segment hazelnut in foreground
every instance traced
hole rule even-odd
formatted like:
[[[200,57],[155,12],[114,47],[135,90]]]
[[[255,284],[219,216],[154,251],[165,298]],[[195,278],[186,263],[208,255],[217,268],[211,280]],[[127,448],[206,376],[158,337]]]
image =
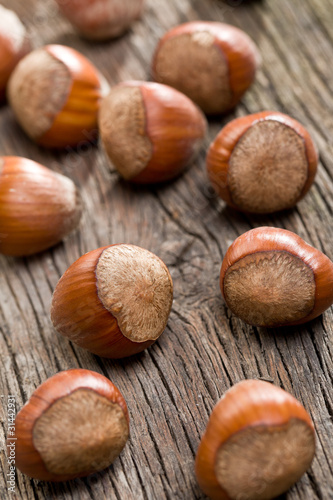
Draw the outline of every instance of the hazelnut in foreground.
[[[223,260],[220,277],[220,283],[221,291],[226,303],[233,313],[247,323],[254,326],[273,327],[302,324],[316,318],[333,304],[333,262],[324,254],[311,246],[294,233],[283,229],[268,227],[260,227],[249,231],[237,238],[229,248]]]
[[[30,43],[25,28],[16,14],[12,11],[0,5],[0,101],[4,99],[5,96],[7,83],[12,72],[17,64],[30,50]]]
[[[19,470],[30,477],[46,481],[65,481],[85,476],[108,467],[118,456],[126,444],[129,434],[129,417],[125,400],[116,386],[105,377],[92,371],[81,369],[73,369],[58,373],[46,381],[35,390],[30,399],[16,416],[15,424],[16,432],[16,465]],[[7,445],[12,444],[12,439],[8,438]]]
[[[81,215],[81,198],[72,180],[49,169],[33,161],[19,157],[0,157],[0,253],[13,256],[26,256],[45,250],[58,243],[73,230],[78,226]]]
[[[198,152],[205,136],[206,130],[206,119],[197,106],[185,95],[170,87],[156,83],[129,81],[113,87],[109,95],[103,99],[100,110],[99,121],[100,132],[104,147],[109,157],[118,171],[125,179],[140,183],[155,183],[171,179],[178,175],[193,159]]]
[[[135,19],[139,17],[143,9],[144,0],[56,0],[60,10],[68,19],[81,35],[92,40],[105,40],[119,36],[127,30]]]
[[[125,244],[119,244],[100,248],[84,255],[71,265],[59,281],[53,295],[51,311],[51,319],[56,330],[76,344],[102,357],[115,358],[126,357],[140,352],[154,343],[165,329],[171,308],[173,297],[173,286],[171,277],[165,264],[154,254],[137,246]]]
[[[232,121],[223,128],[211,145],[207,157],[207,169],[210,180],[217,193],[227,204],[241,211],[257,213],[269,213],[291,208],[308,192],[314,180],[317,169],[318,157],[316,148],[309,134],[300,123],[288,116],[278,112],[267,111],[238,118]]]
[[[168,31],[161,40],[155,52],[152,69],[154,80],[174,87],[188,96],[208,114],[215,114],[227,112],[236,105],[253,82],[260,59],[256,46],[246,33],[235,27],[223,23],[198,21],[186,23]]]
[[[267,382],[255,380],[247,380],[237,384],[227,391],[214,408],[199,447],[196,458],[196,475],[201,489],[213,500],[268,500],[276,497],[289,489],[310,467],[315,451],[315,436],[313,423],[309,415],[302,405],[292,396],[283,390]]]
[[[8,99],[18,121],[29,137],[40,145],[55,148],[64,148],[68,146],[75,146],[81,142],[93,141],[97,134],[97,119],[100,100],[107,89],[107,84],[92,63],[74,49],[59,45],[49,45],[32,52],[20,61],[13,73],[8,84]]]

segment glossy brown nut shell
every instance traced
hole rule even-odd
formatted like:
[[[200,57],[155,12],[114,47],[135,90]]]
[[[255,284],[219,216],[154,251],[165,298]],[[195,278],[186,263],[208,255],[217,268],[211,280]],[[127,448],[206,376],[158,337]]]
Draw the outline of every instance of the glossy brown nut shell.
[[[172,279],[165,264],[154,254],[134,245],[120,244],[100,248],[84,255],[71,265],[59,281],[53,295],[51,311],[51,319],[57,331],[78,345],[100,356],[114,358],[126,357],[142,351],[154,343],[165,329],[171,308],[173,297]]]
[[[185,95],[168,86],[151,82],[129,81],[113,87],[109,95],[102,100],[99,118],[99,126],[103,145],[110,159],[119,172],[125,179],[138,183],[155,183],[169,180],[177,176],[188,166],[198,153],[205,137],[207,124],[204,116],[198,107]]]
[[[315,439],[314,428],[311,418],[302,405],[292,396],[283,390],[267,382],[256,380],[245,380],[233,386],[214,407],[197,453],[195,466],[197,479],[202,490],[213,500],[236,500],[241,497],[250,500],[265,500],[277,497],[298,480],[311,464],[315,450]]]
[[[81,215],[81,199],[77,189],[70,179],[51,170],[33,161],[19,157],[0,157],[0,252],[7,255],[18,256],[30,255],[45,250],[58,243],[73,230],[78,226]]]
[[[31,477],[46,481],[64,481],[84,476],[108,466],[126,443],[129,433],[129,418],[126,403],[122,395],[115,385],[105,377],[92,371],[81,369],[73,369],[58,373],[39,386],[18,414],[15,421],[16,453],[16,465],[20,471]],[[112,436],[111,423],[119,434]],[[13,442],[9,436],[7,446]],[[67,473],[71,469],[76,472]],[[88,468],[79,470],[83,466]]]
[[[9,78],[18,62],[30,51],[31,47],[25,28],[17,16],[14,12],[0,5],[0,101],[4,99]]]
[[[317,171],[318,155],[316,147],[306,129],[298,122],[287,115],[272,111],[266,111],[235,119],[226,125],[211,144],[207,156],[207,172],[212,185],[218,194],[228,205],[241,211],[257,213],[269,213],[290,208],[303,198],[311,187]]]
[[[333,263],[326,255],[309,245],[297,235],[287,230],[270,227],[260,227],[245,233],[235,240],[228,250],[223,260],[220,275],[220,285],[222,294],[229,308],[239,317],[248,323],[257,326],[273,327],[302,324],[316,318],[333,304]]]
[[[183,24],[168,31],[160,41],[154,55],[152,70],[154,80],[174,87],[184,93],[200,106],[204,112],[210,114],[225,113],[236,105],[253,82],[260,60],[257,48],[248,35],[236,27],[216,22],[195,21]]]
[[[29,137],[40,145],[55,148],[64,148],[95,140],[97,133],[97,120],[100,101],[108,88],[107,84],[90,61],[74,49],[60,45],[48,45],[32,52],[20,61],[13,73],[8,84],[8,99],[18,121]]]
[[[60,10],[68,19],[77,30],[85,37],[92,40],[107,40],[119,36],[127,30],[133,21],[139,17],[142,12],[145,0],[56,0]]]

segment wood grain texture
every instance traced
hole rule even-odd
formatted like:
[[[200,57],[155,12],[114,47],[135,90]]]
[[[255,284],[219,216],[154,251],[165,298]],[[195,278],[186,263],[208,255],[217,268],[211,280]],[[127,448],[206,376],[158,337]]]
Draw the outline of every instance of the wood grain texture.
[[[93,44],[80,39],[50,0],[2,0],[4,6],[14,9],[26,24],[35,47],[48,43],[62,43],[73,47],[92,59],[112,85],[126,79],[148,79],[150,72],[150,62],[159,37],[168,29],[182,22],[200,19],[228,22],[245,30],[257,42],[264,62],[254,85],[234,112],[225,117],[212,119],[205,149],[223,125],[235,117],[270,109],[290,114],[308,128],[320,150],[320,165],[314,186],[294,210],[271,216],[249,216],[234,212],[212,193],[205,170],[205,150],[181,178],[162,187],[135,187],[123,181],[110,169],[103,153],[92,144],[57,153],[35,146],[18,127],[9,108],[0,108],[0,154],[26,156],[72,178],[81,191],[85,208],[80,229],[55,248],[40,255],[22,259],[0,257],[0,395],[15,394],[19,410],[39,384],[60,370],[83,367],[106,375],[119,387],[128,404],[131,422],[131,440],[110,470],[60,485],[33,481],[18,472],[16,494],[8,497],[5,481],[7,470],[4,448],[6,428],[5,408],[1,409],[0,427],[1,463],[0,499],[123,500],[204,499],[194,477],[194,456],[212,408],[226,389],[244,378],[267,379],[286,389],[302,402],[314,420],[317,437],[317,453],[310,471],[283,497],[289,500],[333,499],[333,316],[332,308],[321,317],[303,326],[270,331],[247,326],[231,314],[223,304],[219,288],[219,273],[222,259],[232,241],[246,230],[263,225],[282,227],[295,232],[333,259],[333,164],[333,71],[331,62],[333,49],[333,9],[331,0],[280,0],[224,2],[220,0],[148,0],[143,16],[126,35],[112,42]],[[83,253],[105,245],[121,242],[136,244],[155,252],[167,263],[174,281],[175,300],[167,329],[157,343],[144,353],[123,361],[104,360],[74,346],[52,329],[49,313],[52,292],[63,271]]]

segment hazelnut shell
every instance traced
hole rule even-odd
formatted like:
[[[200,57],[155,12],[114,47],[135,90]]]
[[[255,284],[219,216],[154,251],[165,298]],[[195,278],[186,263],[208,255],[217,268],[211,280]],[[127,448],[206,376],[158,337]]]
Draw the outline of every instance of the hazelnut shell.
[[[251,500],[276,497],[290,487],[306,470],[310,466],[315,450],[315,440],[314,427],[310,416],[301,404],[291,395],[282,389],[267,382],[256,380],[246,380],[237,384],[227,391],[214,408],[198,449],[195,466],[197,479],[202,490],[213,500],[226,500],[242,498],[245,492],[240,490],[245,483],[249,482],[245,497]],[[235,485],[233,479],[231,470],[224,471],[218,468],[219,453],[233,439],[237,447],[237,440],[246,432],[256,431],[260,427],[263,435],[268,437],[276,431],[281,437],[280,449],[277,455],[278,459],[271,464],[266,459],[266,467],[258,470],[255,462],[246,464],[247,470],[242,471],[241,464],[233,473],[240,474],[242,481]],[[293,457],[287,457],[283,448],[283,433],[288,431],[294,423],[294,430],[300,434],[306,430],[306,456],[303,461],[300,450],[294,450]],[[231,452],[245,454],[249,450],[229,447],[226,451],[229,455],[229,465],[232,461]],[[255,476],[259,486],[257,494],[250,493],[249,488]],[[275,495],[271,495],[264,490],[273,486]],[[274,451],[271,446],[268,451],[269,456],[274,456]],[[224,489],[223,484],[228,485],[229,493]],[[292,458],[292,463],[287,463],[286,458]],[[282,466],[282,475],[279,469],[278,464]],[[274,443],[279,447],[279,440]],[[269,472],[269,477],[264,475]]]
[[[81,142],[93,141],[97,134],[97,119],[100,100],[108,87],[103,78],[90,61],[74,49],[60,45],[48,45],[32,52],[19,62],[10,79],[8,87],[8,99],[18,121],[29,137],[41,145],[54,148],[63,148],[77,145]]]
[[[265,111],[235,119],[226,125],[211,144],[207,156],[207,170],[209,178],[218,195],[229,205],[237,210],[260,213],[267,213],[290,208],[304,197],[313,183],[317,171],[318,155],[316,147],[307,131],[300,123],[289,116],[275,111]],[[252,137],[252,143],[247,142],[247,150],[242,141],[248,132],[253,131],[258,125],[262,127],[258,133],[261,137]],[[242,161],[243,165],[236,165],[232,164],[235,154],[240,149],[242,157],[236,161]],[[276,124],[280,128],[273,131],[264,128],[265,124],[272,125]],[[276,143],[279,131],[284,142]],[[238,168],[239,172],[233,173],[232,169]],[[269,137],[264,137],[266,131]]]
[[[333,304],[333,262],[324,254],[308,244],[301,238],[292,232],[283,229],[270,227],[260,227],[249,231],[237,238],[229,248],[223,260],[220,275],[220,286],[222,294],[228,306],[232,309],[238,309],[237,302],[244,304],[244,321],[257,326],[272,327],[303,324],[317,317]],[[272,323],[267,318],[264,324],[252,322],[248,320],[252,313],[254,307],[262,308],[266,311],[272,300],[273,309],[284,312],[293,307],[300,308],[305,298],[309,298],[309,309],[299,319],[280,322],[276,319]],[[245,270],[248,265],[252,287],[244,287],[244,278],[249,276],[242,276],[242,282],[239,287],[237,276],[232,285],[234,289],[236,284],[243,294],[242,298],[238,297],[231,308],[230,301],[226,295],[225,285],[227,273],[232,272],[234,265],[238,273],[243,261]],[[286,268],[267,268],[258,285],[254,280],[260,263],[280,254],[286,258]],[[294,266],[301,266],[301,275],[296,274],[297,281],[291,289],[285,290],[279,286],[281,281],[285,286],[292,281]],[[311,281],[301,282],[305,272]]]
[[[172,279],[166,266],[158,257],[144,249],[133,245],[120,244],[103,247],[89,252],[74,262],[64,274],[57,285],[53,295],[51,311],[51,319],[56,330],[76,344],[100,356],[112,358],[122,358],[138,353],[153,344],[165,329],[172,305],[173,291]]]
[[[15,424],[16,428],[16,465],[19,470],[30,477],[39,479],[45,481],[66,481],[78,477],[82,477],[96,471],[92,466],[92,470],[85,470],[78,474],[66,474],[58,475],[51,472],[47,469],[41,455],[37,449],[34,440],[34,430],[37,423],[52,406],[63,398],[70,396],[77,390],[86,389],[100,396],[113,404],[119,405],[129,428],[129,417],[126,403],[122,395],[115,385],[105,377],[89,370],[81,369],[73,369],[58,373],[47,380],[36,389],[28,401],[16,416]],[[92,432],[97,432],[98,418],[95,419]],[[53,443],[56,451],[57,443]],[[84,453],[84,447],[81,452]]]
[[[32,49],[25,28],[16,14],[12,11],[0,5],[0,101],[5,98],[7,84],[11,74],[19,61]]]
[[[216,22],[195,21],[180,25],[167,32],[160,41],[154,55],[152,70],[154,80],[174,87],[188,96],[202,108],[207,114],[215,114],[227,112],[236,105],[253,82],[260,62],[260,56],[254,43],[246,33],[236,27]]]
[[[169,180],[179,175],[194,158],[198,152],[205,137],[207,124],[204,116],[198,107],[188,98],[183,94],[168,86],[151,82],[129,81],[113,87],[109,95],[105,97],[101,105],[99,123],[102,141],[108,155],[119,172],[125,179],[138,183],[155,183]]]
[[[139,17],[143,10],[144,0],[65,0],[56,0],[60,10],[68,19],[77,30],[85,37],[92,40],[105,40],[117,37],[127,30],[132,22]]]
[[[51,170],[33,161],[19,157],[0,157],[0,253],[15,256],[30,255],[44,250],[58,243],[73,230],[77,227],[81,216],[81,200],[77,189],[70,179]]]

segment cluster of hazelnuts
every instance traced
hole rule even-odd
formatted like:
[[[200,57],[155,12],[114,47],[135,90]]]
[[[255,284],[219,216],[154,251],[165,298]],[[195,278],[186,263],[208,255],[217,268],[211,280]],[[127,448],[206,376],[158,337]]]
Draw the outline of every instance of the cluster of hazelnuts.
[[[135,183],[155,183],[169,180],[179,175],[198,153],[206,135],[207,123],[204,114],[224,113],[234,107],[253,82],[260,59],[254,43],[243,31],[224,23],[190,22],[172,29],[161,39],[154,56],[152,71],[155,83],[134,81],[120,83],[111,89],[91,62],[70,47],[50,45],[31,51],[25,29],[14,13],[0,6],[0,94],[4,96],[6,87],[9,102],[19,123],[32,140],[43,146],[57,148],[77,145],[98,127],[106,154],[122,177]],[[214,408],[196,457],[196,474],[202,490],[213,499],[270,499],[286,491],[310,467],[315,451],[314,427],[309,415],[299,402],[283,390],[264,381],[248,380],[239,383],[229,390]],[[51,317],[56,330],[76,344],[100,356],[120,358],[138,353],[153,344],[165,329],[173,301],[173,283],[166,265],[153,253],[134,245],[117,244],[90,251],[72,264],[59,281],[52,299]],[[49,481],[62,481],[87,475],[110,465],[123,449],[129,436],[129,415],[123,395],[107,378],[87,370],[78,369],[61,372],[44,382],[33,394],[16,418],[17,467],[31,477]],[[318,316],[333,303],[333,262],[290,231],[262,226],[238,237],[227,251],[222,264],[220,282],[222,295],[233,313],[250,325],[272,327],[301,324]],[[208,176],[217,193],[232,207],[244,212],[269,213],[293,207],[309,190],[316,174],[318,155],[309,133],[295,120],[278,112],[266,111],[234,120],[224,127],[210,146],[207,157]],[[1,157],[0,165],[0,253],[14,256],[31,255],[55,245],[79,224],[81,210],[80,194],[71,180],[25,158]],[[63,12],[83,36],[94,39],[104,39],[120,35],[141,12],[144,1],[56,0]],[[98,432],[95,423],[96,413],[98,417]]]

